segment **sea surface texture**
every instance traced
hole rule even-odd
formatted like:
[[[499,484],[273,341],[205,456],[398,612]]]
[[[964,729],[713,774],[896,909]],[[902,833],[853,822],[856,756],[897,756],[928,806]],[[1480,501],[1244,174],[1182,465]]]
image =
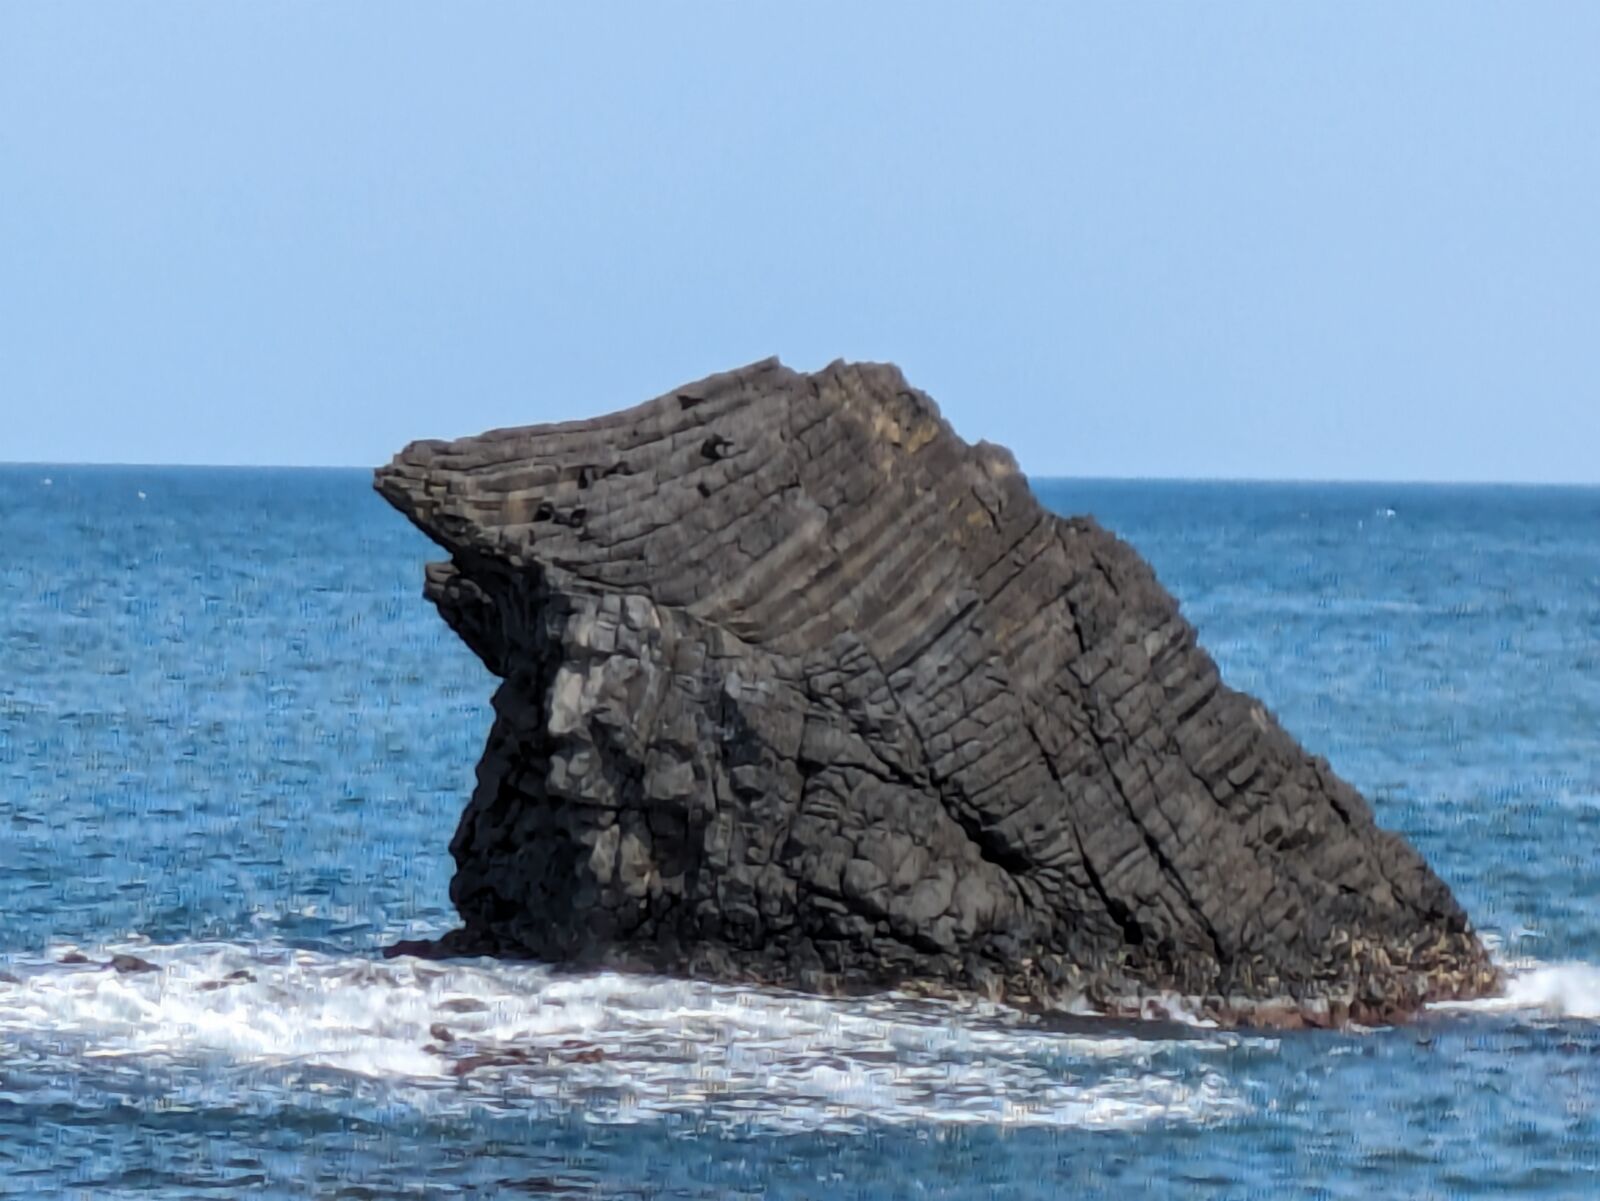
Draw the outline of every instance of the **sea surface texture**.
[[[535,965],[381,959],[381,945],[450,928],[448,847],[488,727],[492,679],[419,596],[428,543],[372,493],[367,472],[0,466],[0,1196],[310,1197],[487,1196],[684,1198],[1593,1197],[1600,1188],[1600,489],[1040,481],[1037,491],[1058,512],[1091,512],[1149,557],[1233,685],[1261,696],[1297,736],[1371,797],[1381,823],[1409,836],[1451,886],[1512,971],[1505,999],[1437,1009],[1410,1028],[1260,1036],[1176,1022],[1111,1024],[888,996],[839,1001],[618,974],[563,974]]]

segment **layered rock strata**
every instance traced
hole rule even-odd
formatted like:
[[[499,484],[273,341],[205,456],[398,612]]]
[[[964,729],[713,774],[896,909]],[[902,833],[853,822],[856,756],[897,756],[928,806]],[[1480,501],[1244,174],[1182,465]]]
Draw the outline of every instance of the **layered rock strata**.
[[[1088,517],[1061,518],[1042,509],[1008,451],[959,437],[893,366],[836,364],[808,376],[769,359],[596,419],[412,444],[376,474],[376,488],[451,556],[427,567],[425,594],[501,682],[476,787],[450,848],[459,867],[450,891],[465,926],[436,949],[660,970],[826,991],[901,986],[1050,1004],[1081,995],[1105,1006],[1148,993],[1179,993],[1232,1020],[1264,1001],[1299,1020],[1394,1019],[1432,998],[1476,996],[1496,975],[1451,892],[1403,839],[1377,828],[1369,805],[1321,759],[1307,754],[1260,703],[1228,686],[1142,558]]]

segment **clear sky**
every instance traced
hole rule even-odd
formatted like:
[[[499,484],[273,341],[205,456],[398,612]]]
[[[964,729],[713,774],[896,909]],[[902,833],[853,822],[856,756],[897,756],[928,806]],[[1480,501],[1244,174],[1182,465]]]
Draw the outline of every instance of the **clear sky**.
[[[702,375],[774,353],[804,369],[841,357],[898,361],[966,436],[1009,443],[1034,475],[1600,481],[1600,3],[885,3],[116,3],[0,5],[0,460],[373,465],[408,440],[588,414],[633,403]]]

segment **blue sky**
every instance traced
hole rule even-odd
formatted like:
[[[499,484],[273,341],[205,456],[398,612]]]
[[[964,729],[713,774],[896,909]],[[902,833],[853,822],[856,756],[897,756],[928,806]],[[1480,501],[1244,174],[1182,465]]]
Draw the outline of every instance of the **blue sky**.
[[[583,415],[629,404],[715,370],[774,353],[804,369],[841,357],[898,361],[967,436],[1009,443],[1030,473],[1123,476],[1600,481],[1600,4],[1093,4],[417,4],[10,4],[0,7],[0,460],[376,464],[411,439]]]

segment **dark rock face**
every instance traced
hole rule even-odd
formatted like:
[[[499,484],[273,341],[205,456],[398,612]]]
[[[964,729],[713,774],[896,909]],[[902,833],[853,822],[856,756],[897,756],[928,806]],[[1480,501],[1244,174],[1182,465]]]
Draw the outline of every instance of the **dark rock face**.
[[[1281,729],[1261,704],[1225,686],[1172,599],[1133,550],[1090,520],[1043,511],[1006,450],[964,443],[892,366],[838,364],[808,376],[767,360],[594,420],[413,444],[377,473],[376,488],[452,556],[427,568],[426,596],[502,682],[476,788],[451,847],[459,868],[450,891],[465,923],[445,949],[667,970],[820,990],[912,984],[1040,1001],[1175,990],[1230,1014],[1247,1001],[1287,997],[1304,1013],[1396,1017],[1429,998],[1471,995],[1492,987],[1495,973],[1448,889],[1401,838],[1377,829],[1366,801]]]

